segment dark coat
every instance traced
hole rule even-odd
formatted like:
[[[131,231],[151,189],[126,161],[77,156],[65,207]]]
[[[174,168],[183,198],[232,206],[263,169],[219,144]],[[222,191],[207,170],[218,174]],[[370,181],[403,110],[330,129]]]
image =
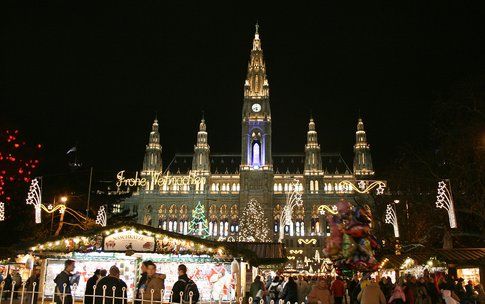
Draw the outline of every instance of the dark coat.
[[[71,275],[65,271],[60,272],[53,281],[56,283],[55,293],[55,297],[54,298],[56,303],[61,304],[72,304],[73,300],[71,292],[71,284],[70,279]],[[61,299],[64,298],[64,301]]]
[[[85,293],[85,304],[90,304],[94,303],[94,286],[95,286],[98,279],[98,277],[97,275],[93,275],[93,276],[89,278],[86,284]]]
[[[96,297],[94,303],[97,304],[109,303],[113,303],[112,299],[115,297],[114,304],[120,304],[127,301],[127,296],[126,291],[127,287],[126,283],[122,280],[112,276],[108,276],[101,279],[96,285]],[[106,299],[103,302],[103,292]],[[113,287],[117,288],[116,289],[113,295]],[[106,289],[104,290],[103,286],[106,286]],[[123,288],[126,290],[123,293]]]
[[[295,281],[291,280],[286,283],[286,284],[283,291],[283,296],[285,303],[288,302],[293,303],[298,302],[297,285]]]
[[[186,283],[183,282],[187,282],[190,280],[186,274],[183,275],[178,277],[178,281],[173,285],[172,292],[172,302],[175,303],[180,303],[180,292],[184,292],[185,290]]]

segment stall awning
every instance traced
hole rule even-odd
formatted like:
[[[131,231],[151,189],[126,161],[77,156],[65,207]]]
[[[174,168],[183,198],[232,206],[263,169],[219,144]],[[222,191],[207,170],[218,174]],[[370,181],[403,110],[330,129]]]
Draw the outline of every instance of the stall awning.
[[[194,236],[180,234],[144,225],[134,224],[121,224],[105,227],[99,227],[79,233],[71,233],[57,237],[51,237],[44,240],[23,244],[11,249],[17,253],[31,251],[38,255],[45,255],[74,252],[123,252],[130,254],[141,252],[146,253],[175,254],[208,255],[218,259],[242,258],[255,266],[264,264],[283,263],[286,259],[284,248],[282,244],[268,243],[249,243],[221,242],[204,239]]]
[[[389,269],[397,269],[401,267],[407,258],[414,260],[416,264],[422,265],[426,264],[431,258],[435,258],[442,262],[449,264],[455,264],[461,266],[472,266],[485,265],[485,248],[456,248],[452,249],[432,249],[422,250],[415,252],[402,253],[401,255],[383,255],[380,260],[384,268]]]

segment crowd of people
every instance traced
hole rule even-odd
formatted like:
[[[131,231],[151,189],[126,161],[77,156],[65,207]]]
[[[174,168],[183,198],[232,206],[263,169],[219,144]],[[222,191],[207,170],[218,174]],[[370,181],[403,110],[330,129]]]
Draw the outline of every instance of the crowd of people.
[[[464,280],[441,274],[436,275],[425,273],[419,278],[409,274],[399,278],[394,284],[390,277],[372,278],[368,275],[361,277],[355,276],[351,279],[346,280],[338,276],[334,278],[326,277],[280,276],[268,277],[265,281],[258,275],[250,286],[249,295],[255,304],[264,303],[277,303],[281,301],[293,303],[322,304],[384,304],[388,303],[395,304],[476,304],[485,303],[485,295],[482,284],[474,285],[469,281],[464,286]]]
[[[93,276],[89,278],[86,284],[84,299],[84,304],[105,304],[108,297],[109,303],[116,304],[128,303],[127,292],[127,285],[120,277],[120,271],[118,267],[114,265],[109,270],[99,269],[94,272]],[[138,303],[143,304],[162,302],[165,295],[165,281],[166,275],[157,273],[155,263],[151,261],[144,261],[141,265],[141,275],[136,285],[135,295],[135,299]],[[170,298],[173,303],[197,303],[200,295],[197,286],[194,281],[187,276],[187,267],[182,264],[178,266],[178,279],[172,287],[172,294]],[[73,304],[72,289],[72,274],[75,268],[75,261],[71,260],[67,260],[63,271],[57,275],[54,281],[56,285],[54,299],[57,304]]]

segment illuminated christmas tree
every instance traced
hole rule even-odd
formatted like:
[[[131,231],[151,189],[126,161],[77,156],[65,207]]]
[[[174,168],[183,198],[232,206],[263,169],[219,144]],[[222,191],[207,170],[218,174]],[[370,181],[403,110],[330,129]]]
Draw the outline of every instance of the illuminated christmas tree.
[[[189,225],[189,234],[198,236],[202,238],[207,238],[209,235],[208,227],[208,223],[207,219],[205,215],[205,209],[203,204],[199,201],[196,206],[194,210],[192,212],[192,217],[191,221]]]
[[[238,239],[239,241],[254,242],[266,242],[270,241],[268,219],[265,217],[264,212],[261,206],[257,200],[251,199],[243,210],[242,212],[240,226],[241,228]]]

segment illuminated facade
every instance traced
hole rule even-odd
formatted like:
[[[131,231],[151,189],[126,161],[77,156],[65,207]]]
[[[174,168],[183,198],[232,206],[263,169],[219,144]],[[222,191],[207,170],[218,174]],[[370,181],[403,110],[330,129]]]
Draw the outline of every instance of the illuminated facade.
[[[250,200],[255,200],[261,205],[274,233],[274,239],[277,240],[280,229],[284,229],[288,247],[303,247],[306,243],[321,247],[325,236],[329,233],[323,215],[318,212],[318,207],[323,204],[332,205],[342,199],[362,203],[373,203],[370,195],[357,193],[350,186],[339,184],[345,180],[357,185],[363,177],[370,179],[374,174],[370,153],[362,121],[359,119],[356,132],[355,157],[353,171],[349,168],[339,154],[322,152],[319,144],[314,118],[309,119],[307,134],[307,141],[302,154],[280,154],[272,152],[272,135],[269,84],[258,30],[256,26],[245,83],[241,125],[241,152],[234,154],[219,154],[211,153],[205,119],[200,122],[193,153],[189,154],[177,154],[168,165],[162,167],[161,147],[157,119],[153,124],[148,143],[141,176],[149,176],[151,172],[155,171],[178,176],[188,175],[189,171],[196,175],[205,177],[206,183],[194,185],[165,185],[158,187],[151,182],[137,191],[123,203],[123,208],[129,209],[131,214],[136,214],[139,223],[187,234],[192,212],[199,201],[205,208],[209,234],[215,238],[229,238],[237,236],[241,211]],[[286,200],[286,195],[295,179],[301,183],[304,204],[293,209],[291,224],[280,228],[279,219]]]

